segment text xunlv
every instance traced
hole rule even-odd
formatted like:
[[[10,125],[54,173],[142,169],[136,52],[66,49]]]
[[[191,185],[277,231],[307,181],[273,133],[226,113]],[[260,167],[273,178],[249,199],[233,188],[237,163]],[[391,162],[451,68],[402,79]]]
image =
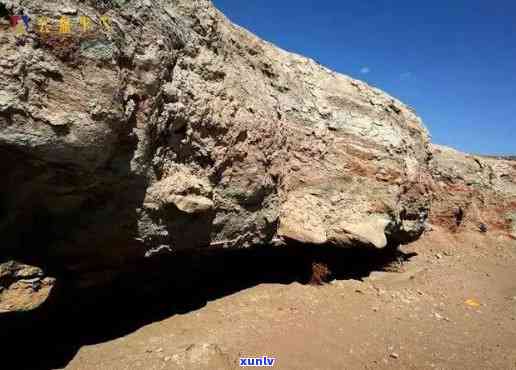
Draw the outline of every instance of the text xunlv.
[[[276,359],[271,357],[271,358],[266,357],[268,356],[262,356],[264,357],[250,358],[240,358],[240,367],[273,367]]]

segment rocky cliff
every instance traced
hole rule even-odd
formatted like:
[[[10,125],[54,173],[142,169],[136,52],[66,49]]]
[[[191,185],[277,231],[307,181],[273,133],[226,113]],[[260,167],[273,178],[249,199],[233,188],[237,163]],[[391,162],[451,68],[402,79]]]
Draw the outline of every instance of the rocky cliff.
[[[0,309],[10,311],[29,307],[10,298],[13,288],[31,296],[54,284],[43,272],[73,280],[79,288],[109,283],[126,270],[134,271],[142,261],[169,258],[182,254],[268,245],[303,244],[349,248],[392,248],[418,239],[430,224],[442,224],[453,233],[469,227],[516,238],[516,162],[471,156],[429,144],[429,134],[413,110],[391,96],[360,81],[332,71],[307,58],[283,51],[230,22],[207,0],[64,1],[2,1],[10,15],[25,14],[33,21],[43,16],[49,19],[50,31],[34,21],[25,33],[15,33],[3,18],[0,48],[0,165],[3,180],[0,184],[0,255],[5,263],[0,270]],[[73,20],[70,33],[59,32],[64,18]],[[26,269],[39,288],[26,287]],[[81,16],[92,20],[91,29],[85,29]]]

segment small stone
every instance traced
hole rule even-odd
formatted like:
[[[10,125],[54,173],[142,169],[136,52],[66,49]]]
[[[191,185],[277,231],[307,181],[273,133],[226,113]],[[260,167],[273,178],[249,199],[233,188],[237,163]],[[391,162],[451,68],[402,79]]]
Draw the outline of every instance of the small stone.
[[[61,13],[67,15],[76,15],[77,13],[77,9],[75,8],[68,7],[66,8],[61,9]]]
[[[4,92],[0,92],[0,112],[4,112],[8,110],[14,106],[16,102],[16,98],[14,95],[8,94]]]
[[[384,289],[375,287],[375,288],[377,292],[377,296],[381,296],[385,294],[387,292]]]
[[[438,319],[440,320],[443,319],[443,315],[442,317],[439,313],[434,313],[434,316]]]
[[[442,259],[443,258],[442,254],[438,253],[434,256],[438,259]]]
[[[38,277],[34,278],[26,279],[20,279],[19,281],[23,283],[30,284],[34,284],[40,282],[41,279]]]
[[[473,299],[467,299],[464,303],[469,306],[472,307],[480,307],[481,304],[477,301]]]
[[[145,258],[149,258],[153,257],[157,255],[169,254],[173,252],[172,248],[170,246],[166,245],[163,245],[150,249],[149,250],[145,252]]]
[[[56,118],[48,121],[48,123],[52,126],[57,127],[61,127],[70,125],[71,122],[65,118]]]
[[[400,358],[399,357],[399,354],[398,354],[394,352],[390,354],[390,357],[396,359]]]
[[[170,195],[167,199],[167,203],[172,203],[180,210],[186,213],[191,214],[202,213],[207,212],[214,208],[214,202],[210,199],[203,196],[193,195],[188,195],[184,196],[180,195]]]
[[[165,358],[164,356],[164,361],[167,362],[171,360],[171,357],[167,356]]]
[[[160,348],[156,349],[156,352],[158,353],[163,352],[163,348]]]
[[[177,102],[180,91],[171,83],[166,83],[162,88],[165,97],[167,101],[172,102]]]

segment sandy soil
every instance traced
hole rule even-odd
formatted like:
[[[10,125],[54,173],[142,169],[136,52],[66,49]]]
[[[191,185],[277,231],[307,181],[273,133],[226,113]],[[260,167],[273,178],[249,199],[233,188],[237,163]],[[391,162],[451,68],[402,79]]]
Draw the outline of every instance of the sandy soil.
[[[227,369],[238,368],[238,357],[276,357],[275,368],[282,369],[516,369],[516,242],[505,237],[478,233],[450,235],[435,230],[416,243],[402,248],[405,253],[418,253],[402,264],[397,272],[374,272],[363,280],[336,280],[327,285],[318,287],[296,283],[288,284],[261,284],[209,302],[204,307],[143,326],[123,337],[81,347],[67,365],[66,369]]]

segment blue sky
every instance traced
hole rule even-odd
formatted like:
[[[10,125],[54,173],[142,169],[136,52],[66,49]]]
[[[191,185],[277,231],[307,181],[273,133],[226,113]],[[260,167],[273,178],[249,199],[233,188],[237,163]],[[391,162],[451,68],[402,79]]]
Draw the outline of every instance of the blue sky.
[[[363,80],[389,93],[415,108],[431,132],[434,142],[451,146],[464,151],[482,154],[516,154],[516,0],[491,1],[483,0],[386,1],[374,0],[357,1],[291,0],[266,1],[262,0],[214,0],[214,4],[234,22],[248,29],[263,38],[287,50],[311,57],[331,69]]]

